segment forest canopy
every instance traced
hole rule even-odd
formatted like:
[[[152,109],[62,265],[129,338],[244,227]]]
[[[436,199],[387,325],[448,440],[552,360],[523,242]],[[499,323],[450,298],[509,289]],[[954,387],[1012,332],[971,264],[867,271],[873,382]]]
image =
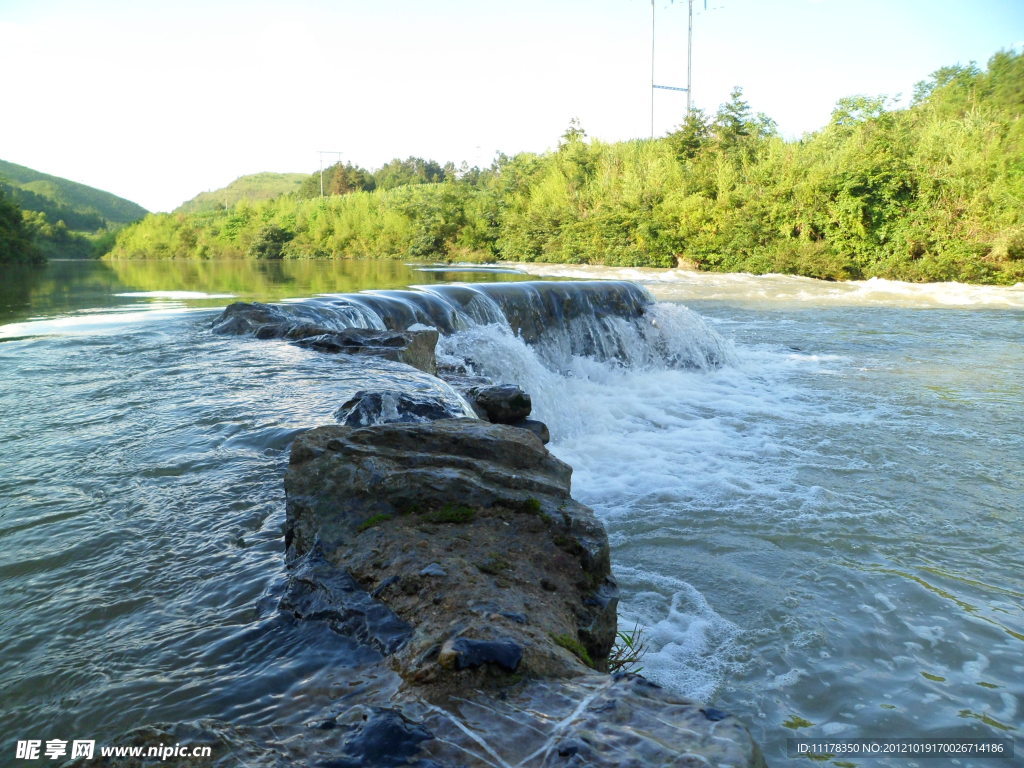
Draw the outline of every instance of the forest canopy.
[[[890,278],[915,281],[950,280],[1013,284],[1024,277],[1024,55],[1001,51],[982,69],[974,65],[943,67],[917,86],[910,107],[894,108],[886,97],[854,96],[839,100],[826,127],[798,140],[783,140],[769,116],[753,113],[738,87],[713,115],[693,110],[672,133],[659,139],[608,143],[588,139],[582,127],[573,122],[553,152],[499,157],[488,169],[456,167],[418,158],[398,159],[374,172],[347,163],[325,170],[323,198],[317,172],[294,192],[263,201],[242,200],[228,209],[151,216],[120,231],[109,258],[408,258],[434,260],[507,260],[665,267],[682,265],[705,270],[793,273],[829,279]]]

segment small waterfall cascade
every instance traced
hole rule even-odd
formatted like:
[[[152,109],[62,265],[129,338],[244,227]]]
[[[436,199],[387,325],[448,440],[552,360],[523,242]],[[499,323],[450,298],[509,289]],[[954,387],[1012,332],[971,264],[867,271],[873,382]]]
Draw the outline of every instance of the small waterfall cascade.
[[[454,337],[490,326],[493,332],[513,336],[535,350],[547,367],[563,372],[573,368],[572,360],[582,358],[633,368],[714,368],[729,362],[729,346],[696,314],[679,305],[658,304],[643,287],[626,281],[526,281],[518,282],[426,286],[408,290],[386,290],[323,296],[278,306],[296,321],[333,329],[362,328],[381,330],[405,330],[421,326],[435,327],[443,337]]]

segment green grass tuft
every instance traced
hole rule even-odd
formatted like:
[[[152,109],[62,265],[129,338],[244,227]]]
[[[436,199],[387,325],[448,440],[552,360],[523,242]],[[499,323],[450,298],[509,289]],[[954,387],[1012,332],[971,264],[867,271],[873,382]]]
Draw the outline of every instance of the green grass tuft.
[[[644,635],[645,630],[638,622],[630,632],[618,631],[608,659],[608,673],[624,672],[638,674],[644,669],[639,663],[650,648]]]
[[[592,668],[596,668],[594,663],[588,651],[579,640],[568,635],[563,634],[557,635],[552,633],[550,636],[555,643],[568,650],[579,658],[583,663]]]
[[[391,515],[381,513],[380,514],[376,514],[364,521],[357,527],[357,532],[361,533],[367,530],[391,519]]]
[[[424,515],[424,518],[427,522],[441,524],[447,523],[454,524],[458,524],[472,522],[475,518],[475,513],[473,509],[467,506],[457,506],[448,504],[437,510],[431,510]]]

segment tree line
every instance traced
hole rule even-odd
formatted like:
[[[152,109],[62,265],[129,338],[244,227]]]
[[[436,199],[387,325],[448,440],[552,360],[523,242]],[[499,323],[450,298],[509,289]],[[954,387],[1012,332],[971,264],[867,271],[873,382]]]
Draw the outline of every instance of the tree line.
[[[33,233],[23,218],[22,211],[18,205],[8,198],[4,191],[0,188],[0,263],[5,262],[37,263],[45,261],[45,257],[33,241]]]
[[[889,278],[916,281],[953,280],[1012,284],[1024,278],[1024,55],[1000,51],[983,70],[975,65],[944,67],[916,87],[910,106],[896,109],[885,97],[856,96],[839,100],[826,127],[795,141],[783,140],[769,116],[753,113],[739,88],[713,115],[693,110],[676,130],[658,139],[608,143],[590,139],[574,121],[551,153],[499,156],[488,169],[460,167],[416,158],[397,160],[374,172],[349,164],[337,164],[324,171],[324,197],[320,197],[320,174],[312,174],[295,193],[200,214],[153,214],[119,232],[108,258],[378,258],[539,261],[663,267],[682,265],[705,270],[792,273],[827,279]]]

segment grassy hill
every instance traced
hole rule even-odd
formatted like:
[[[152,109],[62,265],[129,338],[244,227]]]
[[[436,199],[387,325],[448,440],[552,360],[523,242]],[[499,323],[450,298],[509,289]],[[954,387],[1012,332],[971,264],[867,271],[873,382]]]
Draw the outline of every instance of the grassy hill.
[[[107,224],[126,224],[142,218],[149,212],[135,203],[107,192],[73,181],[44,173],[0,159],[0,182],[6,182],[8,186],[23,190],[27,195],[10,194],[24,210],[39,210],[51,218],[51,212],[59,211],[90,215],[105,220],[98,226],[75,227],[65,218],[69,228],[93,231],[101,228]],[[95,219],[90,219],[88,223],[93,224]]]
[[[203,192],[178,207],[173,213],[192,213],[228,209],[243,200],[249,201],[268,200],[284,194],[296,192],[309,175],[301,173],[284,173],[264,172],[240,177],[225,187],[217,190]]]
[[[73,181],[41,172],[16,164],[0,160],[0,195],[6,202],[7,207],[21,217],[22,231],[31,241],[37,256],[52,258],[90,258],[107,249],[113,241],[113,231],[146,215],[147,211],[135,203],[107,192]],[[8,254],[8,261],[14,257]]]

